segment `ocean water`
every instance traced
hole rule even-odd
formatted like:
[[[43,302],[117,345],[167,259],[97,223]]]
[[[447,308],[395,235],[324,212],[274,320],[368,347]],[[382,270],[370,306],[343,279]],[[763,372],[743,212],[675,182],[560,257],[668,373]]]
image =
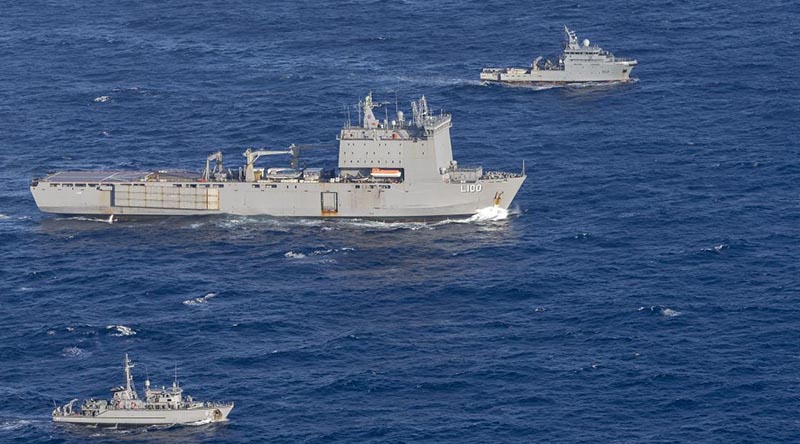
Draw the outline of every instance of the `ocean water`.
[[[800,113],[798,6],[791,1],[535,2],[394,1],[390,2],[199,1],[147,1],[6,2],[0,15],[0,442],[49,443],[217,443],[758,442],[798,442],[800,393],[800,214],[798,128]],[[170,219],[113,223],[39,214],[28,190],[29,180],[50,170],[73,168],[200,168],[207,153],[223,148],[231,165],[246,147],[314,143],[330,148],[305,152],[309,166],[332,166],[343,107],[368,93],[408,108],[408,101],[425,93],[433,107],[453,112],[453,147],[458,161],[514,171],[526,160],[529,175],[508,216],[428,223],[394,223],[229,217]],[[102,396],[123,380],[121,362],[126,351],[136,361],[135,377],[169,385],[175,366],[185,390],[196,398],[236,401],[228,424],[136,430],[104,430],[54,426],[49,417],[53,401]],[[636,83],[562,88],[514,88],[483,85],[476,80],[481,66],[527,65],[536,55],[558,53],[563,24],[620,56],[637,57]]]

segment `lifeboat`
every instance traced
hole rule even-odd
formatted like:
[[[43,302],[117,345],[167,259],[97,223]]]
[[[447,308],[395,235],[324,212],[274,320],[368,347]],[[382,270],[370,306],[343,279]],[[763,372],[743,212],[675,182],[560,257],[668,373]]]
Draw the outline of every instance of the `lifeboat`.
[[[267,171],[267,177],[270,179],[299,179],[302,175],[302,171],[300,170],[289,168],[269,168]]]
[[[371,172],[371,176],[377,178],[401,178],[401,171],[397,169],[390,169],[372,168]]]

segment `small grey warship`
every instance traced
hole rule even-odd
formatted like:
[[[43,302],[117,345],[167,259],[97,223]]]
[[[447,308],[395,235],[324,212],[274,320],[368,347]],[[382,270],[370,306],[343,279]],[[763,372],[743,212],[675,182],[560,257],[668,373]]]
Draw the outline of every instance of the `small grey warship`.
[[[474,215],[481,209],[494,206],[508,208],[526,178],[523,165],[521,173],[483,171],[482,167],[467,167],[460,165],[453,159],[450,137],[451,115],[443,112],[432,113],[424,96],[412,104],[412,119],[408,121],[399,109],[391,121],[387,108],[385,120],[379,121],[372,110],[383,105],[373,102],[371,94],[359,103],[358,124],[347,121],[339,134],[338,169],[299,168],[298,156],[302,147],[294,145],[282,150],[245,150],[245,166],[232,170],[223,168],[223,153],[217,152],[207,157],[204,171],[197,173],[182,171],[64,171],[51,173],[31,181],[30,188],[38,208],[44,212],[70,215],[101,216],[113,221],[114,217],[208,215],[219,214],[301,217],[386,219],[419,219]],[[275,155],[291,156],[290,167],[257,168],[254,163],[260,158]]]
[[[483,68],[480,75],[481,80],[491,82],[524,84],[535,83],[578,83],[601,82],[624,82],[629,81],[631,72],[638,62],[633,59],[618,58],[596,45],[591,45],[589,39],[584,39],[581,45],[575,32],[564,26],[567,39],[564,44],[563,52],[557,62],[537,57],[532,63],[530,68]]]
[[[76,398],[63,406],[57,406],[52,413],[53,422],[115,427],[120,426],[139,426],[185,424],[200,424],[227,421],[227,417],[234,406],[233,403],[199,402],[188,396],[184,396],[182,388],[178,385],[177,378],[169,389],[164,387],[151,389],[149,379],[145,381],[144,400],[139,399],[133,380],[131,370],[134,366],[126,353],[124,362],[126,385],[112,388],[112,399],[108,400],[89,399],[85,401],[80,408],[75,408]]]

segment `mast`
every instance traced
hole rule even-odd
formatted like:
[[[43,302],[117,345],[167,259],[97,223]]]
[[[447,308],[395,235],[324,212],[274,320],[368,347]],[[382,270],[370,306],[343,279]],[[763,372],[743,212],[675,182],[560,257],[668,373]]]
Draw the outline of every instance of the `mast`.
[[[127,352],[124,359],[124,366],[126,378],[126,392],[128,395],[129,399],[136,399],[137,397],[135,390],[135,387],[133,382],[133,378],[131,370],[135,365],[130,361]]]
[[[374,115],[372,110],[377,106],[373,104],[372,95],[371,91],[365,98],[363,105],[364,120],[363,124],[364,128],[373,129],[378,127],[378,122]]]

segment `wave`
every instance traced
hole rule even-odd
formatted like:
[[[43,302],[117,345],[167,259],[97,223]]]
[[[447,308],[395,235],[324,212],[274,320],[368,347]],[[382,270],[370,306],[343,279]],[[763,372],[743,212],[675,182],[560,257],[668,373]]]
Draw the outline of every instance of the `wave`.
[[[660,312],[663,316],[670,317],[675,317],[681,315],[681,312],[665,307],[662,307],[664,308],[661,308]]]
[[[729,248],[728,244],[722,243],[718,244],[713,246],[714,247],[703,248],[702,251],[706,252],[721,253],[723,249],[724,250]]]
[[[79,347],[69,347],[62,349],[61,356],[68,358],[83,358],[91,356],[92,353],[86,350]]]
[[[118,332],[110,335],[119,337],[136,335],[138,333],[131,328],[123,325],[108,325],[105,330],[114,330]]]
[[[672,309],[668,307],[658,306],[652,306],[650,307],[640,306],[637,311],[643,311],[656,312],[665,317],[674,317],[681,316],[682,312]]]
[[[203,304],[207,303],[211,299],[217,296],[219,294],[216,292],[209,292],[201,297],[185,300],[181,303],[188,306]]]
[[[307,253],[304,253],[300,251],[295,251],[291,250],[285,253],[284,257],[291,259],[303,259],[308,257],[319,256],[325,256],[330,255],[341,252],[345,253],[355,251],[355,248],[349,247],[343,247],[341,248],[325,248],[317,249]]]

